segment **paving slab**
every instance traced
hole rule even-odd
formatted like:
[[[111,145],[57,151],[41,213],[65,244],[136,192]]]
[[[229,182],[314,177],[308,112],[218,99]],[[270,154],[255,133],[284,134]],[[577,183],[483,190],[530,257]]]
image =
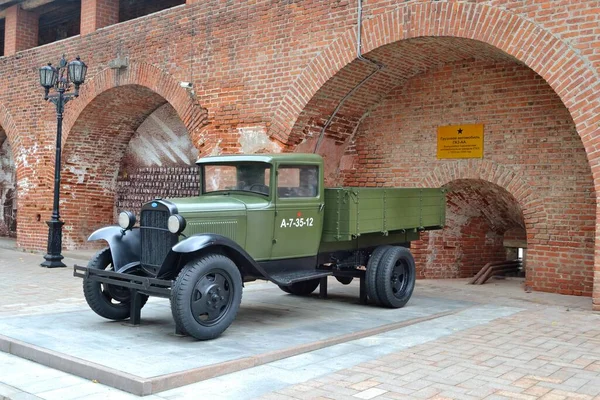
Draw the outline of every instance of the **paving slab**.
[[[138,326],[103,319],[87,308],[78,307],[64,312],[50,312],[0,318],[0,350],[137,394],[149,394],[232,372],[359,338],[369,336],[454,313],[472,305],[472,303],[416,296],[403,309],[388,309],[358,304],[358,284],[336,286],[331,282],[329,299],[321,299],[315,295],[303,298],[286,294],[270,283],[258,283],[247,285],[241,307],[236,320],[222,336],[212,341],[202,341],[176,335],[169,302],[165,299],[151,298],[142,311],[142,324]]]

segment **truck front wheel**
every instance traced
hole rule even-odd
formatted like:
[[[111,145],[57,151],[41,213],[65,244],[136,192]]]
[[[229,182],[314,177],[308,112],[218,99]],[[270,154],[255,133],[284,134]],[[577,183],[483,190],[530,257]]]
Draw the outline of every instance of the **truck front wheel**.
[[[311,294],[318,286],[320,282],[320,279],[312,279],[310,280],[302,281],[294,283],[290,285],[284,286],[279,286],[284,292],[300,296],[305,296]]]
[[[176,324],[186,333],[199,340],[206,340],[215,338],[227,329],[236,317],[242,299],[242,279],[238,269],[232,260],[225,256],[217,254],[208,254],[186,264],[177,277],[171,293],[171,310]]]
[[[415,262],[409,249],[402,247],[393,247],[387,250],[376,266],[375,279],[375,290],[379,300],[379,304],[385,307],[396,308],[403,307],[409,300],[414,289],[416,276]]]
[[[92,310],[97,314],[107,319],[116,320],[123,320],[130,317],[131,294],[129,288],[99,282],[84,278],[83,283],[83,290],[86,301]],[[93,269],[113,271],[112,258],[111,252],[109,248],[104,248],[96,253],[92,259],[88,262],[88,268]],[[148,299],[148,295],[141,295],[142,303],[142,308]]]

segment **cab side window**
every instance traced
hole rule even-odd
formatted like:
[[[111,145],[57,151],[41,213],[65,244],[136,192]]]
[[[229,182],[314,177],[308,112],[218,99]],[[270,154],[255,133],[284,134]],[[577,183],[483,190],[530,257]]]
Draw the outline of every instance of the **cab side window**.
[[[282,198],[318,197],[318,184],[319,172],[317,166],[280,166],[278,170],[278,177],[277,186],[278,196]]]

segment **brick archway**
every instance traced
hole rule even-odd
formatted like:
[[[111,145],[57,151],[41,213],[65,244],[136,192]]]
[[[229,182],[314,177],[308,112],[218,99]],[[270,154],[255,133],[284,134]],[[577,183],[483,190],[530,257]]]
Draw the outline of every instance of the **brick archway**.
[[[533,244],[539,243],[532,232],[534,231],[546,234],[547,228],[544,222],[547,217],[544,203],[531,188],[522,177],[512,170],[500,164],[486,160],[471,159],[467,161],[458,161],[445,163],[437,167],[425,178],[420,182],[419,187],[441,187],[460,179],[480,179],[494,184],[506,190],[516,199],[523,212],[524,220],[528,234],[528,239]]]
[[[363,53],[368,53],[386,45],[413,38],[434,37],[450,37],[474,40],[490,46],[522,63],[542,77],[557,95],[569,112],[586,152],[586,156],[591,170],[595,171],[600,163],[600,158],[595,151],[594,137],[599,134],[600,110],[600,100],[596,94],[600,89],[600,78],[589,62],[568,44],[532,22],[505,10],[483,4],[427,1],[400,5],[397,9],[377,15],[363,23]],[[333,77],[356,59],[356,33],[354,27],[346,32],[310,62],[283,98],[272,122],[270,135],[292,149],[303,139],[292,135],[295,125],[305,108],[320,89]],[[593,308],[600,311],[600,240],[596,239],[595,250]],[[600,175],[594,173],[594,188],[596,193],[600,193]],[[600,218],[596,218],[596,232],[600,231]],[[597,214],[600,215],[600,203],[596,201]]]
[[[587,153],[591,154],[593,147],[592,139],[598,128],[597,122],[600,118],[600,101],[595,94],[600,86],[600,77],[576,51],[553,35],[539,26],[508,11],[482,4],[428,2],[402,5],[395,10],[381,14],[363,23],[363,54],[379,47],[406,39],[429,36],[436,37],[444,36],[476,40],[491,45],[525,64],[547,81],[568,109],[574,121]],[[273,119],[270,135],[288,146],[293,146],[290,136],[293,126],[302,111],[317,91],[333,76],[356,58],[356,32],[354,28],[349,30],[311,61],[285,95]],[[588,157],[592,166],[600,163],[600,159]],[[600,190],[600,183],[596,182],[596,192]],[[451,21],[451,23],[440,23],[440,21]]]
[[[0,104],[0,129],[4,130],[6,134],[7,138],[12,149],[13,159],[16,159],[17,153],[17,148],[21,145],[20,141],[21,137],[18,133],[16,126],[13,120],[11,115],[4,105],[5,104]]]
[[[19,153],[18,149],[22,148],[20,142],[20,136],[16,134],[16,128],[11,116],[6,108],[4,104],[0,104],[0,149],[3,159],[0,165],[0,175],[2,175],[0,182],[0,232],[4,235],[12,236],[16,233],[14,225],[16,222],[15,214],[17,197],[16,182],[18,178],[16,174],[18,171],[16,167],[16,158]]]
[[[460,179],[480,179],[494,184],[507,190],[518,202],[526,216],[525,221],[528,230],[533,227],[531,220],[544,220],[546,217],[546,212],[544,208],[544,204],[522,177],[512,170],[500,164],[488,160],[470,159],[471,160],[449,162],[439,166],[432,171],[428,176],[421,180],[419,187],[442,187],[453,181]]]
[[[203,108],[169,75],[150,65],[133,63],[125,70],[105,69],[90,79],[80,97],[68,105],[73,107],[67,111],[64,126],[61,192],[61,216],[65,222],[63,238],[64,247],[69,249],[86,247],[87,236],[96,229],[114,222],[115,201],[117,176],[122,158],[133,135],[142,122],[162,105],[169,103],[186,128],[193,144],[197,147],[202,128],[207,124],[207,110]]]
[[[194,98],[170,75],[150,64],[144,63],[131,63],[125,70],[106,68],[88,80],[82,88],[80,97],[67,106],[63,129],[65,133],[63,137],[63,145],[67,140],[71,129],[85,108],[100,95],[108,90],[127,85],[138,85],[149,89],[163,98],[171,104],[188,130],[192,143],[197,146],[199,137],[203,127],[208,124],[208,111],[200,105],[198,101]]]
[[[592,151],[592,136],[597,129],[600,101],[597,96],[600,77],[576,51],[544,29],[508,11],[482,4],[435,2],[400,5],[396,10],[381,14],[363,23],[363,52],[366,53],[379,47],[402,40],[426,36],[448,36],[475,40],[489,44],[522,62],[546,80],[569,110],[588,154]],[[274,117],[270,133],[273,138],[289,145],[289,136],[295,122],[307,103],[325,82],[356,58],[356,32],[354,28],[348,31],[312,60],[285,95]],[[439,23],[446,20],[452,23]]]
[[[554,251],[548,237],[547,214],[544,203],[523,177],[513,170],[502,165],[488,160],[476,160],[472,159],[445,163],[437,167],[419,183],[419,187],[446,187],[454,182],[461,180],[479,180],[491,183],[505,190],[514,197],[521,209],[526,230],[528,247],[527,256],[528,260],[527,265],[526,284],[536,290],[548,290],[536,285],[535,276],[548,269],[544,264],[544,260],[548,258],[546,253]]]

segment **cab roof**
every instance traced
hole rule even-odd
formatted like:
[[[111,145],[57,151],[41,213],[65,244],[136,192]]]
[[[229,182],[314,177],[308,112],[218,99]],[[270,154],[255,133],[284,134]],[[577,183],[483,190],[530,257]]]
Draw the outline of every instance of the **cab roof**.
[[[267,154],[240,154],[228,155],[210,156],[201,158],[196,161],[196,164],[200,165],[205,164],[238,162],[253,162],[278,163],[282,162],[287,163],[307,163],[318,164],[324,162],[321,156],[317,154],[307,153],[269,153]]]

